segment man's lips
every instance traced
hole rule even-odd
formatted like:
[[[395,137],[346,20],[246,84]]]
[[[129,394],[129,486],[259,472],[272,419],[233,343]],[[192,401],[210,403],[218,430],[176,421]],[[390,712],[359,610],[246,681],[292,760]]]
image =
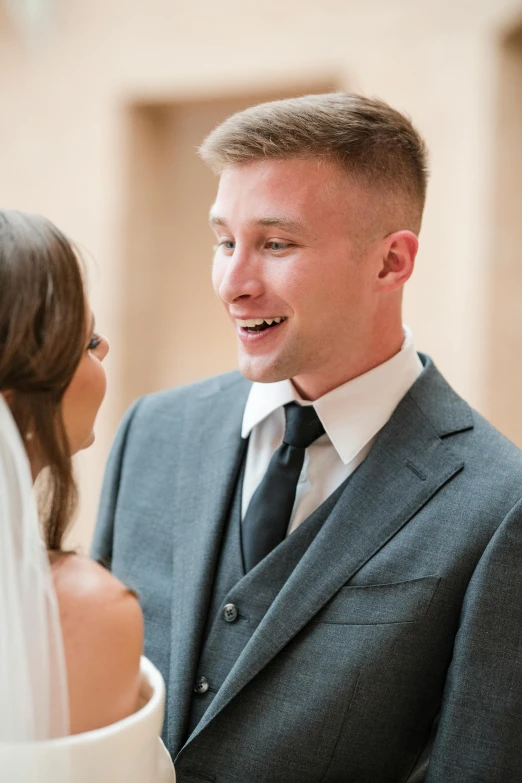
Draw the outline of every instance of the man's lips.
[[[263,315],[257,316],[253,315],[240,317],[240,316],[230,314],[231,316],[239,327],[248,328],[258,328],[264,325],[264,327],[279,323],[286,320],[286,316],[282,315],[271,316]]]
[[[249,328],[242,326],[240,326],[236,319],[237,334],[242,343],[246,344],[246,345],[263,341],[264,342],[277,335],[285,327],[286,319],[278,323],[273,323],[269,327],[268,325],[263,328]]]

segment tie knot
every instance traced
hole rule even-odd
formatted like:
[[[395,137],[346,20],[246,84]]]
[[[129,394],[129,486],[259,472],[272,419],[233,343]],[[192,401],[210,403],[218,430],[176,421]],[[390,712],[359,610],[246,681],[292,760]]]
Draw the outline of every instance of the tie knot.
[[[325,431],[313,406],[300,406],[295,403],[290,403],[284,406],[286,421],[286,427],[283,442],[288,445],[298,448],[306,449],[317,439],[322,435]]]

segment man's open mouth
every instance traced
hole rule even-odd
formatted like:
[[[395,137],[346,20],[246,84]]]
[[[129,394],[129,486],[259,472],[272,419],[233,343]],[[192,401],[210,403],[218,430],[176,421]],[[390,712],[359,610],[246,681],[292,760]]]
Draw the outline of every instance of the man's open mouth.
[[[247,332],[259,332],[264,331],[278,325],[286,320],[282,315],[281,317],[258,319],[254,319],[244,320],[236,319],[236,323]]]

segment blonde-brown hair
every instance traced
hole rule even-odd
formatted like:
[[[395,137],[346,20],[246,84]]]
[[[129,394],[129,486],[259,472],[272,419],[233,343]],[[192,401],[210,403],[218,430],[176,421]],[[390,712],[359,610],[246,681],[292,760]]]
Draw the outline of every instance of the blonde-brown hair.
[[[270,102],[251,107],[231,116],[209,134],[199,149],[200,156],[218,174],[225,168],[265,159],[314,158],[336,161],[357,182],[366,187],[379,190],[384,197],[400,198],[405,204],[412,230],[419,231],[426,196],[427,176],[427,150],[423,139],[407,117],[382,101],[348,93],[330,93],[313,95]]]

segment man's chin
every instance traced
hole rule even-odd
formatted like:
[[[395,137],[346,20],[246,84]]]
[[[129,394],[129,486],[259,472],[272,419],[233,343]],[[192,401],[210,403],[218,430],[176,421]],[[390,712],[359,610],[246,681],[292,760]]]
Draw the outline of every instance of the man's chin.
[[[239,370],[244,377],[252,382],[261,383],[274,383],[291,378],[293,374],[276,362],[261,361],[239,354]]]

